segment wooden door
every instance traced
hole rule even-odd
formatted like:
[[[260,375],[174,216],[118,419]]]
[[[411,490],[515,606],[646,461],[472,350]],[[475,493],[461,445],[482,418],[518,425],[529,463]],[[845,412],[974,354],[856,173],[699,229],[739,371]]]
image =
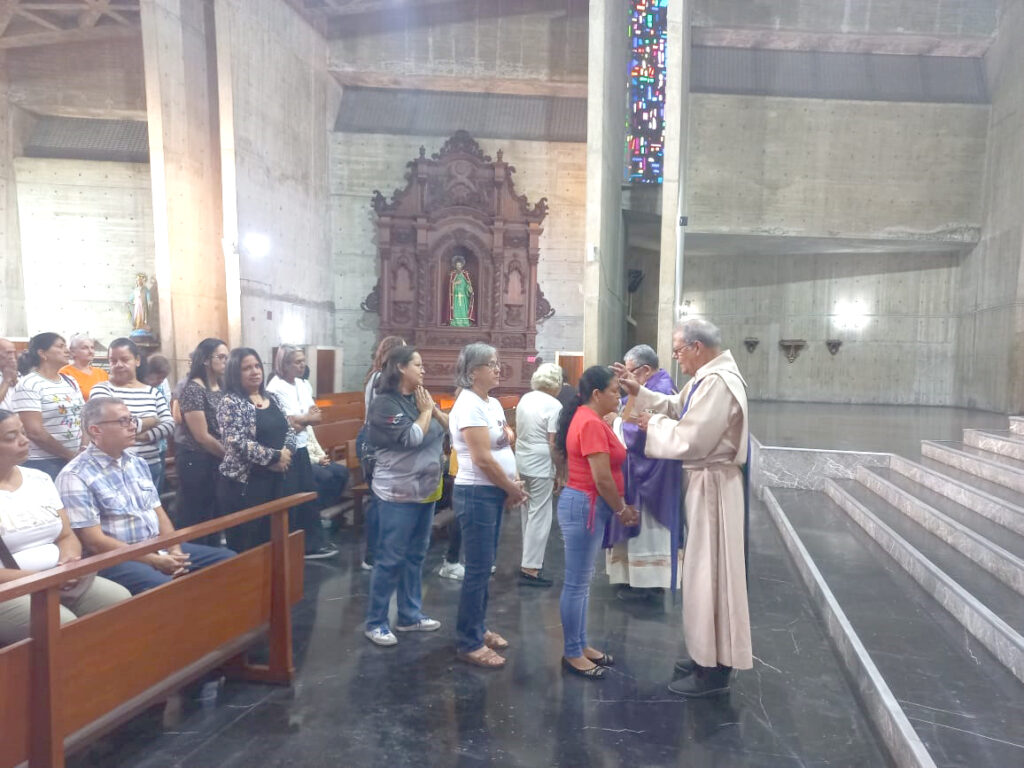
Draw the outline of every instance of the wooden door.
[[[583,372],[583,355],[579,353],[556,353],[556,363],[562,367],[566,382],[575,388],[578,384]]]
[[[321,394],[332,393],[336,391],[335,386],[335,349],[317,349],[316,368],[316,393]]]

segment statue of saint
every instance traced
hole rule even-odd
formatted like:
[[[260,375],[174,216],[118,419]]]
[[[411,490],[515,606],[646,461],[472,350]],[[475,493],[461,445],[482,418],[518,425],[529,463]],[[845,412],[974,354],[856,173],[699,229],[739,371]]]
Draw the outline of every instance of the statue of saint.
[[[146,275],[138,272],[136,285],[132,292],[132,296],[130,301],[132,325],[133,331],[150,331],[149,316],[150,301],[149,290],[146,284]]]
[[[469,274],[465,270],[465,259],[461,256],[455,256],[449,282],[450,317],[449,327],[469,327],[473,325],[475,320],[474,311],[474,290]]]

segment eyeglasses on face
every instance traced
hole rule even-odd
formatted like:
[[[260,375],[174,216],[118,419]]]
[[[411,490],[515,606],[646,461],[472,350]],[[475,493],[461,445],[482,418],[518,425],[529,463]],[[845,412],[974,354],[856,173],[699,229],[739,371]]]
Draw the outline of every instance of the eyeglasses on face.
[[[493,370],[500,370],[500,362],[496,361],[489,361],[481,367],[487,367]]]
[[[674,356],[678,355],[683,351],[690,348],[694,347],[698,342],[692,342],[690,343],[685,343],[679,347],[673,347],[672,352]]]
[[[123,428],[127,428],[131,426],[137,426],[139,422],[135,416],[125,416],[117,419],[98,421],[97,424],[104,424],[113,423],[118,425]]]

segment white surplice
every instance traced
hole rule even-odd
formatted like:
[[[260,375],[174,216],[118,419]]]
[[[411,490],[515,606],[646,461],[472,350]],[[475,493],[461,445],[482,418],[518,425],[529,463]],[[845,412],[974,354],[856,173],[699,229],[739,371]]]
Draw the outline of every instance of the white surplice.
[[[654,412],[647,429],[646,454],[650,458],[683,460],[687,533],[682,570],[684,634],[689,655],[701,666],[713,667],[719,664],[740,669],[752,668],[752,652],[744,557],[744,491],[741,465],[747,460],[748,436],[746,385],[728,349],[701,368],[677,396],[664,395],[641,388],[635,408]],[[690,400],[687,410],[682,412],[688,396]]]

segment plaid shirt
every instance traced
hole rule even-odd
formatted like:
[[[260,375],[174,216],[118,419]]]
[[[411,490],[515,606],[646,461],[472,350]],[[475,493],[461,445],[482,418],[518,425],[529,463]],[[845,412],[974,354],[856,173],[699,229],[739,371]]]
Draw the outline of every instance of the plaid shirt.
[[[64,504],[72,528],[77,529],[100,525],[103,533],[130,545],[159,535],[159,522],[155,509],[161,505],[147,462],[126,450],[118,460],[91,445],[69,462],[56,478],[56,485]]]

